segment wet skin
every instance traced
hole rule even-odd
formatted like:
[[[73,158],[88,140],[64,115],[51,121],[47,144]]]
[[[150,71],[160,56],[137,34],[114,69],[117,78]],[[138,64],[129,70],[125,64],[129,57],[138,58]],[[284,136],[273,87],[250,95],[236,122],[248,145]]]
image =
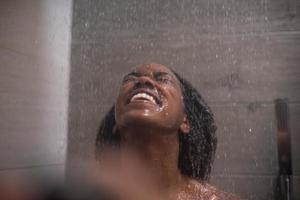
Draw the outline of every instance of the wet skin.
[[[159,64],[150,64],[136,68],[124,77],[119,93],[116,104],[115,115],[116,113],[116,123],[119,129],[133,127],[147,126],[160,131],[169,132],[177,132],[186,119],[184,109],[180,84],[176,77],[171,70],[164,66]],[[152,96],[152,101],[146,98],[141,95],[139,95],[132,100],[130,99],[137,94],[145,94]]]
[[[168,68],[159,64],[149,64],[136,68],[124,77],[115,106],[115,114],[116,124],[114,128],[121,134],[121,154],[128,149],[134,150],[140,160],[145,168],[145,173],[149,172],[150,176],[155,178],[159,190],[162,194],[177,200],[192,200],[196,199],[203,200],[215,200],[238,199],[215,188],[206,183],[196,181],[181,174],[178,168],[179,145],[178,132],[180,131],[184,134],[188,134],[190,130],[190,126],[184,111],[183,98],[180,83],[172,71]],[[130,167],[130,159],[127,163]],[[126,164],[126,160],[121,159]]]
[[[145,174],[154,179],[156,184],[157,189],[164,193],[168,193],[185,186],[187,182],[185,177],[180,173],[178,166],[179,145],[178,132],[179,130],[187,134],[189,131],[189,124],[184,109],[180,83],[170,69],[160,64],[149,64],[136,68],[124,77],[115,106],[115,115],[116,123],[115,128],[120,133],[121,139],[120,145],[121,161],[123,166],[131,165],[130,160],[126,160],[126,152],[130,152],[138,161]]]

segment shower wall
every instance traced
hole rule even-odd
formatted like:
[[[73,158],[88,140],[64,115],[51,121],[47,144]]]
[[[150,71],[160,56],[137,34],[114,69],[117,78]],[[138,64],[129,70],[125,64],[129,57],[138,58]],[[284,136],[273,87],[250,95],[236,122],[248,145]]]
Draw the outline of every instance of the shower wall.
[[[54,0],[47,0],[41,1],[29,0],[25,1],[19,0],[2,0],[0,3],[0,58],[1,62],[0,73],[0,179],[4,176],[9,176],[13,174],[18,174],[35,175],[39,174],[56,173],[62,174],[64,170],[67,133],[67,110],[68,96],[70,37],[72,4],[71,0],[64,1]]]
[[[218,147],[213,172],[212,183],[224,190],[235,193],[246,199],[265,200],[275,199],[276,178],[278,171],[277,156],[276,123],[274,108],[274,98],[289,98],[290,122],[292,138],[292,149],[295,199],[300,199],[300,157],[299,147],[300,143],[300,125],[298,121],[300,116],[300,3],[296,0],[238,0],[228,1],[206,0],[189,0],[185,1],[171,0],[160,1],[122,0],[74,0],[73,13],[72,41],[68,137],[68,169],[72,168],[71,160],[93,158],[95,140],[97,129],[102,118],[113,103],[123,74],[136,65],[147,62],[156,62],[172,67],[193,84],[200,92],[214,111],[218,126]]]

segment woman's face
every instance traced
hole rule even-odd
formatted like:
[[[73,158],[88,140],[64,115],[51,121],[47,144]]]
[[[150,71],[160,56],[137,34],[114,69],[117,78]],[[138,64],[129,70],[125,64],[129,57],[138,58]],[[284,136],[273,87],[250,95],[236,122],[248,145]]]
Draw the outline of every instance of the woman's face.
[[[120,88],[115,108],[116,124],[119,129],[130,127],[143,126],[151,128],[159,128],[159,130],[168,130],[177,131],[185,118],[181,88],[178,80],[171,70],[164,66],[159,64],[151,64],[142,66],[135,69],[124,77],[122,84]]]

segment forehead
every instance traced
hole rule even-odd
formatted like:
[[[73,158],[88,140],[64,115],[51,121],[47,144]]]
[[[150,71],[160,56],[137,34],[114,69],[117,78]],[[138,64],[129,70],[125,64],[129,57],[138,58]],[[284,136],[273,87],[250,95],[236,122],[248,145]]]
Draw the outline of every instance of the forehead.
[[[164,72],[172,76],[176,79],[177,79],[175,75],[171,70],[171,69],[163,65],[159,64],[146,64],[148,65],[144,65],[136,67],[132,70],[132,72],[136,72],[144,75],[151,75],[156,72]]]

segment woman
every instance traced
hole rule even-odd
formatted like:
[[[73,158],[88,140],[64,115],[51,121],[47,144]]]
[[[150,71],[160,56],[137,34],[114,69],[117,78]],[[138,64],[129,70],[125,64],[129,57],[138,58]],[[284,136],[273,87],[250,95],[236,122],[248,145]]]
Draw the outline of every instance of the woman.
[[[101,156],[105,149],[113,147],[118,150],[119,160],[122,166],[129,166],[133,159],[126,159],[129,151],[131,156],[132,154],[145,175],[151,178],[153,185],[156,189],[161,197],[168,197],[174,199],[198,199],[202,200],[229,199],[238,199],[237,197],[219,190],[207,183],[210,174],[216,148],[217,140],[215,133],[216,129],[213,116],[209,108],[194,87],[172,70],[163,65],[152,63],[138,67],[124,77],[117,99],[115,104],[105,117],[100,127],[96,142],[97,150],[97,156],[101,161]]]

